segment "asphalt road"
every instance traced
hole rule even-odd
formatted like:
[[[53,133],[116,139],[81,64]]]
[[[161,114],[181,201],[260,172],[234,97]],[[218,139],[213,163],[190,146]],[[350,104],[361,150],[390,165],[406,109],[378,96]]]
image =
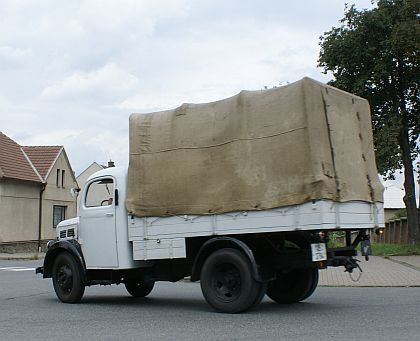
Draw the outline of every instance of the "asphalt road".
[[[319,287],[313,296],[304,302],[293,305],[279,305],[266,298],[256,310],[240,315],[215,314],[204,301],[198,283],[158,283],[148,298],[134,299],[127,294],[123,286],[92,287],[87,289],[81,303],[73,305],[60,303],[53,292],[51,280],[45,280],[34,274],[33,268],[39,265],[40,261],[0,261],[0,340],[207,340],[365,340],[418,340],[420,336],[420,288],[341,288]]]

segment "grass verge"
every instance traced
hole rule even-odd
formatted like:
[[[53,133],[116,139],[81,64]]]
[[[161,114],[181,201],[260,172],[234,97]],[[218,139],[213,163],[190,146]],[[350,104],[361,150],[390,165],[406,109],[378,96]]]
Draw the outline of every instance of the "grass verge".
[[[391,244],[372,243],[372,254],[375,256],[401,256],[416,255],[420,255],[420,245]]]

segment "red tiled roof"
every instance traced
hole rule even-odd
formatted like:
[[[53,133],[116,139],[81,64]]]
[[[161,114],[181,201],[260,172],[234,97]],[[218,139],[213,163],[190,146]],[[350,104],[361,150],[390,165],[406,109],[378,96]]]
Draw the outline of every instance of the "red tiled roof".
[[[49,171],[54,162],[61,151],[63,147],[61,146],[22,146],[22,148],[33,164],[44,181],[45,181]]]
[[[28,181],[37,182],[42,182],[27,159],[21,147],[14,141],[2,133],[0,131],[0,178],[8,178]]]

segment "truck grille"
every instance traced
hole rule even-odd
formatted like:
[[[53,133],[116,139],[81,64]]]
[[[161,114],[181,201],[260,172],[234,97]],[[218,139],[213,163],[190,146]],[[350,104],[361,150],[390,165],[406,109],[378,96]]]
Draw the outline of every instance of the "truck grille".
[[[66,230],[62,230],[61,232],[60,230],[60,238],[66,238],[66,233],[67,231]]]
[[[73,237],[75,236],[74,229],[75,228],[70,228],[72,229],[68,229],[67,232],[67,237]]]

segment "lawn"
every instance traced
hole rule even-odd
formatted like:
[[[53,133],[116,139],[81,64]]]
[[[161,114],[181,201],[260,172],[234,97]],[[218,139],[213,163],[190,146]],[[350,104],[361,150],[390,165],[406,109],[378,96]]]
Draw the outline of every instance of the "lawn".
[[[376,256],[397,256],[416,255],[420,255],[420,245],[414,245],[396,244],[392,244],[372,243],[372,254]]]
[[[372,254],[375,256],[399,256],[416,255],[420,255],[420,244],[415,245],[401,244],[377,243],[372,242]],[[335,232],[330,234],[329,237],[328,247],[331,248],[341,247],[345,246],[344,236],[344,232],[340,231],[341,232]],[[358,250],[360,253],[360,244]]]

